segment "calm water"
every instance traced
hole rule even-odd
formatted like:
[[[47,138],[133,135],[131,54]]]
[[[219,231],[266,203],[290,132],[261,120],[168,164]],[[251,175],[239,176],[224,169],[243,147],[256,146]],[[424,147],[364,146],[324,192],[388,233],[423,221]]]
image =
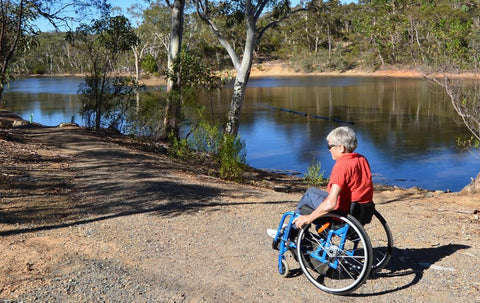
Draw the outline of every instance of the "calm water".
[[[418,186],[422,188],[458,191],[480,172],[480,155],[457,151],[456,138],[469,135],[467,130],[460,124],[443,91],[423,80],[411,79],[344,77],[297,77],[292,78],[267,78],[250,80],[240,124],[240,134],[247,144],[247,162],[254,167],[305,173],[313,159],[320,161],[327,177],[333,164],[324,139],[330,130],[341,125],[348,125],[354,128],[359,138],[358,152],[364,154],[371,164],[375,182],[403,187]],[[81,105],[76,94],[80,78],[31,78],[13,82],[5,93],[4,99],[7,103],[7,109],[19,113],[27,120],[33,113],[33,121],[48,125],[57,125],[61,122],[70,122],[73,115],[77,123],[81,122],[77,112]],[[228,87],[210,97],[200,96],[210,116],[218,121],[223,120],[228,109],[232,89]]]

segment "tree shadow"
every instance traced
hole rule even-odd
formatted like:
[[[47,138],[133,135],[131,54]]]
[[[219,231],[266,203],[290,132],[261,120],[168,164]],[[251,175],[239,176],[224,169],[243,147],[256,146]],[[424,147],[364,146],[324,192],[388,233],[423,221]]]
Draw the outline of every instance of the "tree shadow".
[[[397,287],[376,292],[357,294],[352,294],[353,297],[364,297],[381,295],[396,292],[410,287],[417,284],[423,277],[424,271],[428,269],[437,262],[446,257],[452,255],[459,250],[468,249],[470,246],[459,244],[449,244],[437,247],[410,249],[400,249],[394,248],[390,262],[382,272],[372,275],[369,279],[386,279],[395,277],[412,275],[413,279],[408,283]],[[441,268],[438,270],[453,270],[449,268]]]
[[[95,135],[85,134],[75,130],[68,133],[52,129],[45,129],[40,133],[30,133],[29,137],[40,136],[50,136],[49,144],[67,149],[67,156],[61,157],[36,153],[16,153],[11,165],[3,167],[0,176],[0,224],[2,224],[1,236],[31,232],[58,228],[136,214],[147,213],[158,216],[175,216],[197,212],[201,210],[212,212],[239,205],[262,203],[260,202],[243,202],[242,196],[249,197],[259,195],[258,190],[246,187],[229,188],[225,186],[215,186],[215,182],[207,183],[190,182],[189,177],[183,173],[186,167],[161,157],[157,154],[142,153],[135,150],[123,149],[100,142]],[[236,201],[226,201],[225,197],[234,196]],[[290,203],[290,201],[273,203]]]
[[[102,184],[101,190],[87,182],[81,190],[76,190],[81,193],[90,192],[82,199],[83,195],[79,196],[72,202],[64,201],[61,206],[48,204],[31,206],[27,204],[19,209],[0,212],[0,223],[17,226],[13,229],[0,231],[0,236],[4,236],[59,228],[105,220],[113,218],[146,213],[157,216],[175,216],[197,212],[201,210],[210,212],[215,211],[222,211],[227,207],[234,207],[242,205],[265,204],[282,204],[291,203],[291,201],[257,202],[241,202],[219,201],[218,196],[229,195],[233,192],[237,193],[234,189],[226,190],[204,185],[186,184],[170,181],[141,180],[121,194],[117,194],[124,188],[124,183],[107,182]],[[246,191],[244,195],[251,195]],[[27,227],[21,229],[22,225]]]

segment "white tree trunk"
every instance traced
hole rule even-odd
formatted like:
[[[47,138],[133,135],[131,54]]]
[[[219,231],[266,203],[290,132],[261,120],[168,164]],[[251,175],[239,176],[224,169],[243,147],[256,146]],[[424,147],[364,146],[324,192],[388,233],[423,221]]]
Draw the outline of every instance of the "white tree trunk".
[[[256,43],[255,33],[256,33],[255,25],[247,22],[247,37],[244,50],[244,55],[240,66],[236,65],[236,69],[237,75],[234,83],[233,94],[225,128],[225,134],[237,136],[239,127],[239,121],[244,99],[251,68],[253,61],[253,53]]]
[[[217,38],[220,43],[227,51],[231,59],[237,74],[234,84],[233,94],[224,133],[230,135],[238,135],[239,120],[244,99],[253,59],[253,52],[257,44],[267,29],[271,28],[295,13],[306,10],[306,8],[301,7],[293,9],[287,14],[259,28],[258,29],[256,24],[264,9],[270,4],[272,4],[270,0],[257,0],[259,1],[246,0],[241,2],[245,5],[244,19],[247,29],[246,38],[242,61],[240,56],[236,53],[235,48],[232,44],[228,42],[220,30],[215,24],[212,19],[209,11],[211,3],[207,0],[196,0],[197,11],[200,17],[210,28]],[[289,5],[288,1],[284,2]]]
[[[175,62],[177,58],[181,51],[181,47],[183,34],[183,29],[185,0],[175,0],[171,7],[171,28],[170,41],[168,51],[168,71],[172,76],[178,72],[174,70],[175,68]],[[172,77],[169,77],[167,84],[167,91],[171,91],[174,85]],[[177,73],[177,83],[179,80],[179,76]]]
[[[236,136],[238,133],[239,124],[239,120],[244,99],[250,70],[245,71],[241,71],[237,72],[237,75],[234,83],[233,94],[230,107],[228,114],[227,121],[225,128],[225,133],[231,135]]]
[[[175,0],[173,4],[169,6],[171,10],[171,27],[170,42],[168,52],[168,68],[169,76],[167,80],[167,92],[169,93],[180,89],[180,71],[177,60],[181,50],[183,31],[184,16],[185,0]],[[168,136],[172,131],[176,137],[178,135],[180,106],[182,105],[177,101],[178,97],[174,97],[171,93],[168,98],[165,110],[165,115],[163,123],[164,127],[164,132],[163,137]]]

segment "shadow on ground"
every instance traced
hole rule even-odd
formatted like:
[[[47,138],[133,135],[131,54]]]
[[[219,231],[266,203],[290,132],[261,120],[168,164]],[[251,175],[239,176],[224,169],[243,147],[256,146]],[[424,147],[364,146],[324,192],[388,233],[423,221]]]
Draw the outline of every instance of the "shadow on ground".
[[[390,289],[385,289],[378,292],[358,294],[354,294],[351,296],[361,297],[382,295],[384,294],[396,292],[406,289],[415,285],[422,280],[425,271],[444,258],[454,254],[458,251],[470,248],[470,246],[458,244],[450,244],[436,247],[409,249],[400,249],[394,248],[392,258],[387,266],[382,272],[372,275],[371,279],[387,279],[402,276],[413,276],[409,283]],[[434,270],[441,270],[454,271],[454,268],[448,268],[438,267]]]

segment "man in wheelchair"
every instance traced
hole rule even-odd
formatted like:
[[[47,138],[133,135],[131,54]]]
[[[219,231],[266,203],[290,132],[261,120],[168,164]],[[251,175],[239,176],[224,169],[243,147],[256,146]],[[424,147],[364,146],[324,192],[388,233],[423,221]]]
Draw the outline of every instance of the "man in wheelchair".
[[[297,205],[295,212],[300,215],[293,222],[297,229],[302,228],[305,224],[309,224],[325,214],[334,211],[338,211],[346,213],[350,213],[355,217],[363,224],[369,223],[374,212],[373,195],[373,185],[371,172],[369,164],[366,158],[359,154],[354,152],[358,144],[357,138],[355,132],[350,127],[342,126],[331,131],[326,138],[328,144],[328,148],[335,163],[332,170],[327,188],[328,192],[313,187],[308,189]],[[270,237],[275,238],[277,229],[268,229],[267,233]],[[295,232],[290,231],[289,237],[294,238],[298,230]]]

